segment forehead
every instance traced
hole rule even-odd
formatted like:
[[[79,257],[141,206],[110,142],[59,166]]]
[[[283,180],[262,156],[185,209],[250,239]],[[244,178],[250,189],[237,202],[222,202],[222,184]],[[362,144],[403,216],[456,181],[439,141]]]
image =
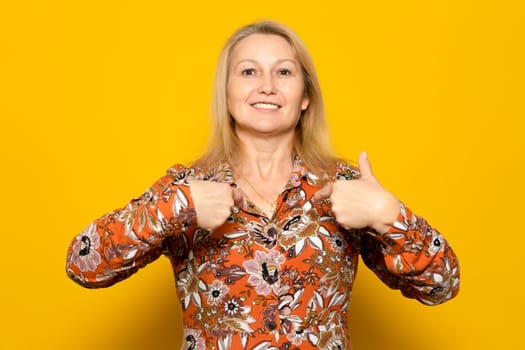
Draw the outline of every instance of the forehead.
[[[241,60],[280,60],[287,59],[296,61],[296,55],[292,47],[286,39],[281,36],[273,34],[252,34],[242,39],[232,48],[231,55],[231,64]]]

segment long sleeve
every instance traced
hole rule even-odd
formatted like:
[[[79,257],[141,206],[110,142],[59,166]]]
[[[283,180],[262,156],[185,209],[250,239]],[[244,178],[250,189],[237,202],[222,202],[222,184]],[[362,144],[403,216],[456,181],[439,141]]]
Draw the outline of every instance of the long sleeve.
[[[66,270],[67,275],[80,285],[89,288],[107,287],[128,277],[142,267],[156,259],[163,253],[166,238],[184,234],[196,221],[194,207],[192,202],[188,185],[182,181],[185,168],[181,166],[177,166],[170,169],[167,175],[161,178],[142,195],[130,201],[125,207],[113,211],[103,216],[92,223],[72,240],[67,253]]]
[[[424,219],[413,214],[409,209],[402,205],[398,218],[389,231],[383,234],[368,230],[361,238],[361,254],[366,265],[374,271],[385,284],[395,289],[400,289],[404,296],[416,299],[427,305],[436,305],[444,302],[454,297],[459,292],[459,266],[457,258],[448,243],[440,233],[429,225]]]

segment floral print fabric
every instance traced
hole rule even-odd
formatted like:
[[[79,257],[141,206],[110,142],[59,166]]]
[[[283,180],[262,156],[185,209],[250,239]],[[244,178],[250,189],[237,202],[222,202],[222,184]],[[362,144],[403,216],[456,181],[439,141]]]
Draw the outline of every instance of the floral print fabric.
[[[273,217],[269,218],[252,203],[246,200],[242,207],[234,207],[226,223],[213,232],[198,228],[188,180],[193,179],[224,182],[236,186],[231,169],[226,165],[214,170],[176,165],[141,196],[132,200],[128,205],[103,216],[74,238],[69,248],[66,269],[69,276],[78,283],[88,288],[107,287],[127,277],[163,254],[171,260],[185,325],[182,349],[351,349],[346,315],[349,304],[359,256],[389,287],[399,289],[405,295],[430,305],[439,304],[455,296],[459,287],[459,266],[455,255],[445,239],[423,219],[402,205],[398,219],[388,232],[380,234],[370,229],[346,230],[337,225],[326,202],[313,204],[310,199],[320,187],[320,179],[308,170],[300,161],[296,160],[288,184],[279,197]],[[360,176],[356,168],[340,163],[335,173],[329,175],[330,180],[351,180]]]

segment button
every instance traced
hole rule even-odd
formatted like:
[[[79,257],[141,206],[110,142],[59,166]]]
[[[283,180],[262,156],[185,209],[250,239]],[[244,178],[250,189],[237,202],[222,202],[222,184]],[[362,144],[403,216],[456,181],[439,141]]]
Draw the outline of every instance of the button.
[[[275,322],[274,321],[270,321],[268,324],[268,329],[272,330],[271,331],[275,330],[277,326]]]
[[[439,246],[441,245],[441,241],[437,238],[433,241],[433,243],[435,246]]]

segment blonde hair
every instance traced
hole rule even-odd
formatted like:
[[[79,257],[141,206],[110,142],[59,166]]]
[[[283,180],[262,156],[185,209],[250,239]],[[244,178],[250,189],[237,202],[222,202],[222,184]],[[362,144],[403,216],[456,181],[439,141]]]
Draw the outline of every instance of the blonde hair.
[[[212,131],[206,153],[196,162],[198,166],[215,167],[225,161],[235,167],[238,161],[236,150],[240,144],[235,132],[234,121],[228,109],[227,98],[227,85],[230,62],[232,52],[238,42],[253,34],[277,35],[283,37],[292,47],[302,68],[305,94],[309,101],[309,107],[303,111],[296,128],[293,151],[312,172],[323,173],[334,166],[337,160],[330,145],[323,100],[319,83],[312,59],[300,38],[289,28],[279,23],[272,21],[263,21],[244,26],[233,33],[224,46],[220,54],[217,66],[211,107],[212,123]]]

